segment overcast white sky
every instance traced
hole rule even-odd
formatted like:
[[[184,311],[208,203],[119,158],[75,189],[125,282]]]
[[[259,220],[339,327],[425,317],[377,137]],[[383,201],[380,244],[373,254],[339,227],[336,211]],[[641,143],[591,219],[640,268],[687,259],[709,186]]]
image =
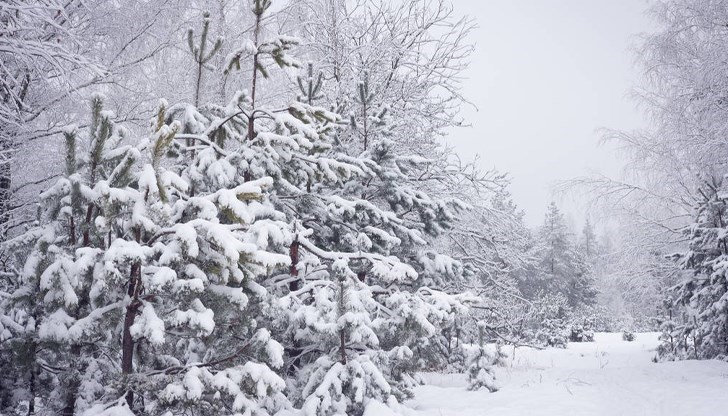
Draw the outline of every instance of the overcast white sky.
[[[634,57],[630,49],[637,41],[636,35],[648,31],[652,22],[645,13],[648,4],[642,0],[453,0],[457,14],[466,14],[476,19],[479,27],[472,37],[477,43],[470,67],[466,74],[465,94],[479,109],[466,108],[463,114],[472,127],[454,131],[448,141],[465,157],[479,152],[484,166],[510,172],[513,180],[511,190],[517,203],[525,210],[528,226],[540,226],[547,205],[553,198],[550,191],[552,182],[588,174],[591,170],[617,176],[621,166],[618,157],[610,148],[598,145],[600,127],[630,129],[642,126],[641,115],[627,94],[639,78],[639,69],[633,65]],[[575,219],[584,216],[575,205],[563,200]]]

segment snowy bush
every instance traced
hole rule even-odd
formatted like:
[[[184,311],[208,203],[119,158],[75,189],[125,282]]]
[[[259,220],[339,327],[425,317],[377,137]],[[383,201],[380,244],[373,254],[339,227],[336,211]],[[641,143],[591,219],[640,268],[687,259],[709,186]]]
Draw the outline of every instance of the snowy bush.
[[[622,334],[622,339],[625,341],[631,342],[635,340],[637,338],[636,337],[633,331],[629,330],[625,330]]]
[[[544,292],[540,292],[535,302],[533,302],[529,315],[529,325],[532,329],[534,342],[539,345],[554,347],[565,348],[569,336],[569,332],[566,320],[570,311],[566,297],[560,294],[553,294]]]
[[[613,312],[601,305],[582,305],[569,314],[569,321],[579,325],[588,330],[600,332],[614,332],[625,325],[630,325],[631,320],[627,317],[615,316]]]
[[[357,415],[362,414],[364,409],[374,401],[384,404],[388,403],[391,393],[391,387],[378,367],[365,355],[361,355],[354,359],[343,363],[339,361],[333,361],[324,356],[304,370],[303,375],[307,375],[308,381],[303,387],[302,395],[305,399],[302,409],[304,416],[332,415],[336,414]]]
[[[592,330],[586,329],[582,325],[578,324],[572,324],[570,328],[569,335],[569,342],[594,342],[594,333]]]
[[[545,319],[541,324],[535,335],[535,341],[539,344],[543,346],[562,348],[566,348],[567,344],[567,328],[561,319]]]
[[[498,388],[495,382],[495,375],[494,368],[501,357],[500,352],[500,348],[496,345],[485,345],[485,330],[486,324],[482,321],[478,323],[478,329],[479,333],[477,346],[465,345],[463,347],[465,353],[467,365],[466,373],[468,378],[468,390],[477,390],[485,388],[494,393]]]
[[[466,371],[467,365],[467,359],[466,350],[461,343],[461,345],[451,349],[448,356],[447,366],[442,370],[449,373],[461,373]]]
[[[497,359],[494,353],[490,352],[484,347],[477,347],[470,351],[466,373],[468,378],[468,390],[477,390],[485,388],[492,392],[499,390],[495,381],[495,374],[494,369]]]
[[[688,347],[680,332],[679,328],[675,321],[668,319],[660,322],[660,328],[661,332],[659,339],[661,342],[657,349],[657,356],[655,357],[655,361],[672,361],[687,358],[686,354]]]

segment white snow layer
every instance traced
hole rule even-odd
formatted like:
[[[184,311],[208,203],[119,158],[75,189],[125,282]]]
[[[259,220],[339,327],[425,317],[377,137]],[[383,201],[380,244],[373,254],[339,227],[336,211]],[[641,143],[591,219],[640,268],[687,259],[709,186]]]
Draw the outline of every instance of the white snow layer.
[[[403,409],[406,416],[618,416],[713,416],[728,414],[728,363],[714,360],[655,363],[651,362],[657,344],[657,333],[639,334],[634,342],[623,341],[620,334],[598,333],[593,343],[570,343],[567,349],[536,350],[529,348],[505,348],[509,356],[507,368],[496,368],[497,383],[501,389],[492,394],[486,390],[468,391],[465,374],[424,374],[426,385],[415,388],[415,398],[405,404],[414,410]]]

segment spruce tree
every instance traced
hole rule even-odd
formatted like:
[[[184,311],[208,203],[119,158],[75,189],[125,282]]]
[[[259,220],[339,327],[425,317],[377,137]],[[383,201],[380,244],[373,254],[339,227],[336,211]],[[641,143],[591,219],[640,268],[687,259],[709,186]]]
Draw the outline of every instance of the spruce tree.
[[[594,281],[591,271],[582,252],[577,248],[572,236],[568,231],[562,213],[553,201],[548,208],[543,225],[539,230],[537,236],[536,253],[539,263],[539,274],[532,280],[528,282],[527,288],[532,293],[539,290],[551,293],[560,293],[566,297],[571,308],[575,308],[581,305],[590,305],[595,302],[596,292]]]
[[[599,251],[599,247],[596,234],[594,230],[593,226],[589,218],[587,216],[582,232],[580,243],[580,248],[583,253],[585,257],[588,261],[592,261],[598,255]]]
[[[484,388],[488,389],[491,393],[498,390],[495,380],[494,366],[498,360],[499,350],[497,345],[495,351],[489,351],[485,343],[485,329],[488,325],[482,321],[478,323],[478,345],[472,349],[469,353],[467,369],[468,385],[468,390],[478,390]]]
[[[690,239],[689,250],[675,257],[681,266],[688,272],[687,276],[671,289],[671,299],[666,306],[671,316],[662,323],[663,334],[661,338],[664,344],[659,351],[663,359],[685,358],[704,359],[728,356],[728,304],[726,300],[728,291],[728,279],[726,275],[726,265],[728,265],[728,245],[726,230],[728,226],[728,201],[725,196],[723,180],[714,178],[706,181],[700,192],[702,199],[696,207],[695,222],[685,231]]]

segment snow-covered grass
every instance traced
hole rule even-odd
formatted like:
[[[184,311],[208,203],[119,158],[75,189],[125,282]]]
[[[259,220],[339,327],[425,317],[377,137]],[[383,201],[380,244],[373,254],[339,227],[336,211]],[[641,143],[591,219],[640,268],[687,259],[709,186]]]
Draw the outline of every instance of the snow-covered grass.
[[[494,394],[484,390],[472,392],[466,389],[467,382],[464,375],[424,374],[427,384],[415,389],[415,398],[406,403],[412,410],[412,416],[570,416],[650,416],[654,415],[677,416],[707,416],[728,415],[728,364],[717,360],[653,363],[654,350],[658,344],[656,332],[636,334],[636,340],[632,342],[623,341],[620,333],[597,333],[594,342],[569,344],[567,349],[554,349],[508,348],[509,366],[495,370],[500,390]]]

